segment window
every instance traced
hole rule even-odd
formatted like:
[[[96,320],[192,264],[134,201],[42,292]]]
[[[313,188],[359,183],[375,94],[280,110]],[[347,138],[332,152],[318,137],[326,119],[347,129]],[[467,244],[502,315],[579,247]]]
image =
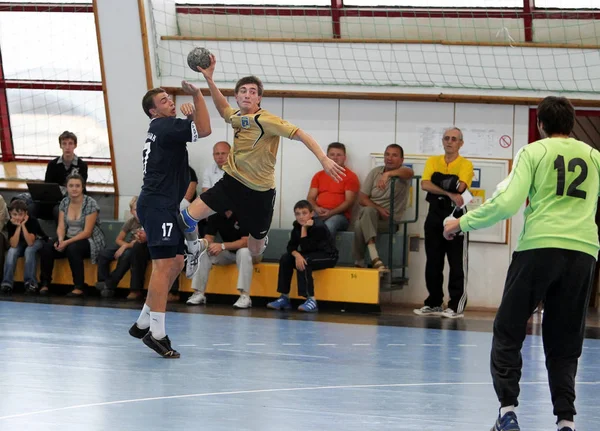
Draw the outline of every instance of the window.
[[[523,8],[523,0],[344,0],[344,6],[385,6],[408,7],[453,7],[492,8]]]
[[[14,151],[15,155],[36,156],[61,155],[57,137],[64,131],[68,130],[76,134],[78,138],[78,146],[75,154],[85,158],[110,158],[108,138],[103,93],[99,91],[8,89],[7,94],[10,117]]]
[[[12,11],[0,12],[0,46],[3,74],[5,80],[8,115],[12,139],[12,154],[17,158],[27,156],[56,156],[60,154],[57,138],[65,129],[74,132],[78,137],[77,154],[85,158],[110,159],[110,154],[104,97],[102,92],[100,62],[94,17],[90,7],[91,1],[55,0],[33,5],[27,10],[27,2],[19,1]],[[5,135],[2,144],[6,156],[9,152],[11,142]],[[86,4],[80,8],[69,7],[73,3]],[[61,11],[63,5],[66,9]]]
[[[550,8],[573,9],[600,9],[600,2],[597,0],[535,0],[535,6],[539,8]]]

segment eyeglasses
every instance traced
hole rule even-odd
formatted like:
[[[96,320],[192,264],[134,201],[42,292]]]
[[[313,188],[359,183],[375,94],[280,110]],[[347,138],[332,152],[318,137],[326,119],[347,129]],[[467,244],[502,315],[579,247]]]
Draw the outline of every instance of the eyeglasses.
[[[454,136],[450,137],[451,136],[445,136],[444,135],[443,140],[447,142],[449,141],[453,142],[457,142],[461,140],[461,139]]]

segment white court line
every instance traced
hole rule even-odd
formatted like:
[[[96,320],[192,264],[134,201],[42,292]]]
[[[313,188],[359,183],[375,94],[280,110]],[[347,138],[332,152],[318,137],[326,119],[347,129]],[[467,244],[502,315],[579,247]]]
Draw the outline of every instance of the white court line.
[[[332,344],[325,343],[321,344],[317,344],[317,346],[337,346],[337,344]]]
[[[265,346],[265,343],[246,343],[247,346]]]
[[[279,356],[284,356],[301,357],[308,358],[327,359],[331,359],[330,357],[311,355],[294,354],[280,353],[268,352],[252,351],[244,350],[224,349],[216,349],[219,351],[239,353],[249,353],[262,355]]]
[[[471,344],[458,344],[459,347],[477,347],[477,345]]]
[[[393,346],[406,346],[406,344],[387,344],[388,347]]]
[[[370,343],[353,343],[352,346],[370,346]]]
[[[228,343],[222,343],[218,344],[213,344],[213,346],[229,346],[232,344]]]
[[[419,346],[431,347],[429,346],[441,347],[445,345],[442,344],[422,344]]]
[[[476,386],[491,385],[491,382],[441,382],[419,383],[381,384],[349,385],[306,387],[264,389],[218,392],[202,393],[179,395],[122,400],[103,402],[84,404],[36,411],[11,415],[1,416],[0,420],[11,419],[61,411],[113,405],[134,403],[150,401],[181,399],[234,395],[286,392],[294,392],[324,390],[355,389],[384,388],[427,387],[454,386]],[[520,382],[521,385],[548,385],[547,381],[541,382]],[[600,381],[593,382],[575,382],[579,385],[600,385]]]
[[[191,345],[181,344],[177,347],[196,347],[196,345]]]
[[[299,346],[302,344],[298,343],[282,343],[282,345],[287,346]]]

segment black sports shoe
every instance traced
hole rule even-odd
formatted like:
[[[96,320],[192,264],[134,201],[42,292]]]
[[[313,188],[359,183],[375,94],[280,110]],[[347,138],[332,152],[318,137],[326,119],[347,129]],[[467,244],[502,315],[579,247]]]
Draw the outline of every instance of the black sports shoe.
[[[143,339],[145,335],[149,333],[149,327],[144,329],[139,328],[135,322],[129,330],[129,334],[133,337],[140,339]]]
[[[180,353],[175,350],[171,347],[170,339],[166,336],[160,340],[155,339],[149,331],[143,338],[142,341],[149,347],[155,351],[164,358],[174,359],[180,357]]]

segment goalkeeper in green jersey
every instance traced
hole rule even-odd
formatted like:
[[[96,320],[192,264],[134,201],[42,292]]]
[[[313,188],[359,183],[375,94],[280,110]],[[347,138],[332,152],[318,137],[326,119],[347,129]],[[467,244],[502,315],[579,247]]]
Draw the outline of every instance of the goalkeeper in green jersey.
[[[559,431],[574,431],[575,377],[583,343],[585,320],[599,247],[597,226],[595,220],[600,184],[600,153],[585,143],[569,138],[575,119],[575,110],[569,101],[562,97],[547,97],[539,105],[537,111],[538,127],[544,138],[521,149],[515,158],[513,170],[507,178],[498,185],[494,196],[477,209],[466,214],[459,219],[446,219],[444,235],[449,239],[459,232],[485,228],[514,215],[525,201],[530,200],[524,212],[524,226],[507,275],[503,296],[494,323],[491,357],[491,370],[494,387],[501,405],[500,412],[492,431],[519,431],[515,409],[518,401],[522,362],[520,350],[526,335],[527,322],[540,301],[544,301],[543,340],[551,397]]]

